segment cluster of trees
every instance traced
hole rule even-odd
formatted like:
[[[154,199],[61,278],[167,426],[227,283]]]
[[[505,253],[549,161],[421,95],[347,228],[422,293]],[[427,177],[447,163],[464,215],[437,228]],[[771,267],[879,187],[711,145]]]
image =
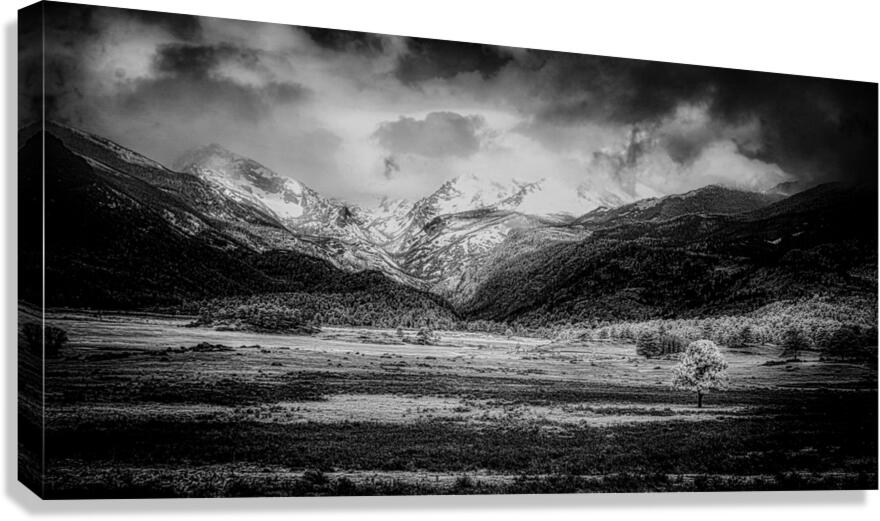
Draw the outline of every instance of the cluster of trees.
[[[530,328],[523,325],[481,319],[469,320],[460,318],[443,302],[428,294],[413,292],[354,291],[341,293],[283,292],[188,301],[174,311],[199,315],[194,325],[221,325],[232,326],[237,322],[268,330],[280,330],[292,326],[344,326],[426,330],[453,330],[479,332],[508,336],[527,336],[558,339],[580,333],[580,329],[558,325]],[[427,343],[433,342],[426,336]]]
[[[389,292],[355,291],[346,293],[318,293],[292,292],[220,298],[189,303],[188,308],[198,311],[200,325],[217,324],[218,320],[242,319],[252,323],[256,320],[261,323],[293,324],[317,327],[322,325],[397,328],[457,329],[459,321],[455,314],[447,307],[424,294],[412,292]]]
[[[192,325],[197,326],[218,326],[238,330],[247,330],[271,332],[314,333],[319,331],[320,324],[313,313],[266,302],[262,303],[232,303],[227,305],[205,306],[200,310],[199,317]]]
[[[585,337],[618,339],[635,342],[640,354],[647,356],[661,356],[668,353],[681,352],[688,343],[700,339],[706,339],[727,347],[740,348],[752,344],[771,344],[783,346],[790,355],[796,357],[798,352],[804,349],[818,349],[834,355],[850,355],[878,345],[876,316],[872,312],[877,306],[862,299],[831,299],[827,297],[813,297],[774,303],[763,307],[750,314],[687,319],[652,320],[637,322],[626,321],[593,325],[584,324],[577,335]]]
[[[645,331],[636,339],[636,348],[638,354],[649,358],[658,357],[681,352],[684,350],[687,345],[686,339],[676,335],[668,333],[661,325],[660,331]]]
[[[657,357],[683,352],[690,342],[705,339],[734,349],[756,344],[782,345],[793,358],[803,349],[819,349],[831,355],[851,356],[863,352],[866,347],[877,345],[877,327],[874,304],[863,299],[834,299],[822,296],[773,303],[748,314],[675,319],[658,319],[639,321],[594,321],[529,327],[520,322],[506,322],[481,319],[467,320],[459,317],[444,303],[427,294],[412,292],[363,290],[340,293],[291,292],[220,298],[189,302],[184,308],[199,315],[198,325],[242,325],[255,329],[280,331],[319,327],[323,325],[438,330],[468,330],[510,336],[533,336],[558,340],[581,338],[613,339],[635,343],[639,354],[648,357]],[[426,337],[424,343],[432,343],[433,339]]]

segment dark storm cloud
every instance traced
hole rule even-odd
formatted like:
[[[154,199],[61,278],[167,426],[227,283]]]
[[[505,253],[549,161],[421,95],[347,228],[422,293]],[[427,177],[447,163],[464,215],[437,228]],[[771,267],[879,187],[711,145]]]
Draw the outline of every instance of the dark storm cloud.
[[[154,68],[160,73],[183,75],[196,75],[203,76],[213,72],[223,61],[232,61],[249,68],[256,68],[259,63],[258,53],[253,50],[226,44],[212,45],[166,44],[157,48],[154,59]]]
[[[74,45],[84,37],[92,37],[99,36],[102,28],[102,22],[124,20],[130,20],[147,26],[151,26],[165,30],[173,37],[183,40],[195,40],[200,36],[201,32],[199,17],[190,15],[166,13],[161,12],[129,9],[110,9],[98,6],[52,2],[44,2],[45,18],[55,31],[67,33],[67,45]]]
[[[750,115],[759,118],[764,128],[763,146],[758,151],[745,153],[766,161],[773,161],[796,175],[808,174],[815,177],[857,180],[870,178],[876,180],[877,172],[877,84],[784,75],[752,74],[729,70],[722,73],[714,98],[713,114],[716,118],[728,121],[737,121]]]
[[[98,8],[94,6],[48,2],[23,10],[19,18],[21,43],[19,47],[19,124],[28,124],[40,119],[44,110],[47,117],[70,120],[74,123],[80,123],[79,111],[63,110],[67,114],[62,118],[60,109],[73,105],[84,96],[81,87],[83,77],[79,49],[83,42],[99,37],[99,28],[95,19]],[[60,49],[66,52],[54,52]]]
[[[708,133],[701,133],[697,135],[673,134],[666,137],[663,141],[664,148],[672,160],[681,164],[688,164],[698,157],[703,148],[712,142],[712,135]]]
[[[395,121],[382,123],[373,135],[383,147],[393,153],[410,153],[430,157],[464,157],[472,155],[479,150],[480,140],[477,133],[485,124],[480,116],[465,116],[452,112],[434,112],[428,114],[423,121],[408,117],[402,117]]]
[[[198,16],[150,11],[131,10],[129,13],[134,19],[144,24],[157,26],[166,29],[173,37],[186,41],[193,41],[198,39],[201,35],[201,27]]]
[[[38,122],[41,116],[42,110],[43,79],[42,70],[42,21],[41,12],[38,6],[32,6],[19,11],[18,20],[18,120],[19,128]]]
[[[382,52],[384,48],[382,36],[376,34],[361,32],[308,27],[298,27],[302,30],[318,45],[323,48],[338,52],[345,52],[369,54],[377,54]]]
[[[706,104],[715,130],[724,125],[739,125],[751,119],[761,122],[762,141],[756,150],[742,149],[745,155],[776,163],[792,174],[820,179],[837,178],[853,179],[876,175],[877,109],[877,88],[876,84],[644,61],[538,52],[543,61],[532,91],[542,102],[535,115],[537,122],[568,125],[588,121],[606,121],[625,124],[649,125],[671,115],[684,103]],[[685,135],[670,135],[663,143],[672,158],[683,163],[693,160],[713,139],[713,135],[698,132]]]
[[[405,85],[416,86],[422,82],[438,78],[450,78],[460,73],[477,72],[484,78],[492,77],[512,58],[499,47],[479,44],[419,38],[408,38],[407,43],[408,52],[400,57],[394,75]]]
[[[151,111],[157,114],[171,112],[178,116],[196,116],[211,113],[224,112],[247,121],[257,121],[268,114],[279,104],[290,103],[301,99],[307,91],[296,84],[271,82],[259,87],[243,85],[228,79],[184,75],[172,77],[163,77],[135,81],[131,90],[119,96],[120,108],[123,113],[140,113],[146,111]]]
[[[157,48],[153,62],[154,76],[131,81],[131,88],[120,95],[121,108],[127,113],[135,113],[147,110],[170,111],[180,115],[197,115],[209,112],[226,112],[248,121],[256,121],[271,112],[274,107],[303,100],[308,96],[309,90],[300,84],[270,80],[258,85],[240,82],[219,72],[222,65],[231,63],[244,68],[258,70],[260,66],[259,54],[255,50],[226,44],[212,45],[166,44]]]
[[[20,121],[25,122],[37,119],[44,103],[47,117],[64,121],[76,125],[85,124],[90,118],[90,107],[83,103],[89,93],[86,84],[93,80],[83,62],[86,47],[93,44],[108,45],[102,41],[107,27],[122,23],[134,23],[144,27],[164,31],[173,37],[185,40],[197,38],[201,32],[198,17],[138,10],[114,9],[77,4],[45,2],[41,24],[45,24],[46,41],[45,66],[40,65],[39,56],[31,57],[21,55],[22,68],[32,77],[33,73],[45,72],[43,97],[32,87],[38,83],[31,80],[22,85],[23,92],[35,91],[30,102],[20,104]]]
[[[629,124],[638,123],[667,114],[683,101],[701,100],[711,94],[712,88],[711,75],[698,67],[672,65],[664,63],[572,54],[539,52],[544,64],[535,72],[540,78],[537,84],[539,95],[548,102],[538,114],[539,119],[570,123],[586,120],[608,120]]]
[[[454,175],[453,168],[501,171],[525,178],[538,171],[566,172],[572,182],[607,171],[633,176],[619,184],[647,183],[662,192],[746,178],[748,187],[789,175],[815,180],[877,178],[877,85],[869,84],[444,41],[322,29],[301,28],[72,4],[46,3],[46,78],[42,77],[40,52],[19,57],[19,123],[35,122],[44,106],[48,116],[116,139],[165,161],[174,157],[181,147],[222,140],[245,143],[274,165],[289,167],[316,185],[347,186],[354,170],[362,169],[360,189],[371,190],[383,176],[395,179],[383,188],[394,190],[411,180],[411,192],[420,189],[415,175],[399,175],[419,169],[426,176]],[[333,136],[312,132],[326,128]]]
[[[48,2],[46,6],[47,36],[54,47],[71,49],[75,52],[69,56],[49,55],[54,62],[47,66],[47,76],[55,76],[54,83],[60,88],[64,86],[75,89],[79,82],[79,64],[75,63],[76,52],[87,43],[101,42],[103,28],[126,22],[134,23],[142,27],[160,29],[168,33],[170,37],[186,42],[161,45],[155,49],[154,68],[157,75],[156,83],[169,89],[175,77],[186,77],[186,82],[191,86],[198,87],[196,79],[206,84],[206,90],[209,97],[225,92],[232,96],[238,93],[246,106],[261,97],[269,101],[290,102],[302,97],[307,92],[303,86],[287,82],[270,82],[262,89],[251,89],[231,78],[217,78],[216,68],[224,63],[232,63],[248,69],[257,69],[260,65],[260,56],[257,50],[225,43],[206,45],[188,42],[198,39],[202,32],[199,17],[148,11],[121,9],[112,9],[76,4],[63,4]],[[217,84],[211,85],[212,79]]]
[[[77,80],[81,78],[83,73],[77,60],[69,55],[55,55],[47,54],[45,60],[45,72],[44,76],[45,88],[44,94],[45,112],[48,118],[55,118],[60,114],[65,113],[65,118],[73,122],[79,122],[87,115],[78,110],[74,109],[85,96],[82,88]]]

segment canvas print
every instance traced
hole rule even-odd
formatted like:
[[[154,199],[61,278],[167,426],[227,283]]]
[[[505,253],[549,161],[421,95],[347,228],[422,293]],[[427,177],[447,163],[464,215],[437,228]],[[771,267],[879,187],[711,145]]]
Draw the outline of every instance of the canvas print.
[[[877,488],[877,84],[417,38],[42,1],[19,12],[18,415],[19,480],[43,498],[90,498],[724,491]]]

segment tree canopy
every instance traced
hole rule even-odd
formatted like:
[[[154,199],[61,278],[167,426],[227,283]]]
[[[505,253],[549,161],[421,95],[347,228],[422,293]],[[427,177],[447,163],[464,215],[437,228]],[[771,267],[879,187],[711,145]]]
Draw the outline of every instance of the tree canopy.
[[[702,407],[702,395],[709,390],[719,390],[726,389],[728,384],[727,369],[728,365],[716,344],[709,340],[698,340],[689,344],[681,358],[680,364],[675,369],[672,384],[675,388],[697,392],[698,398],[698,407]]]

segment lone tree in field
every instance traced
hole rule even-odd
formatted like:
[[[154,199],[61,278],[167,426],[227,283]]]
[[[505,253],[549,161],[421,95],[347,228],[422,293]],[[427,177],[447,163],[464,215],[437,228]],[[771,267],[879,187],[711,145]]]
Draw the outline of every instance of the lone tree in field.
[[[676,389],[695,391],[698,399],[697,406],[701,409],[703,395],[706,391],[716,389],[721,390],[726,389],[728,381],[727,370],[728,365],[721,354],[716,344],[709,340],[698,340],[689,344],[681,358],[680,363],[675,369],[672,384]]]

